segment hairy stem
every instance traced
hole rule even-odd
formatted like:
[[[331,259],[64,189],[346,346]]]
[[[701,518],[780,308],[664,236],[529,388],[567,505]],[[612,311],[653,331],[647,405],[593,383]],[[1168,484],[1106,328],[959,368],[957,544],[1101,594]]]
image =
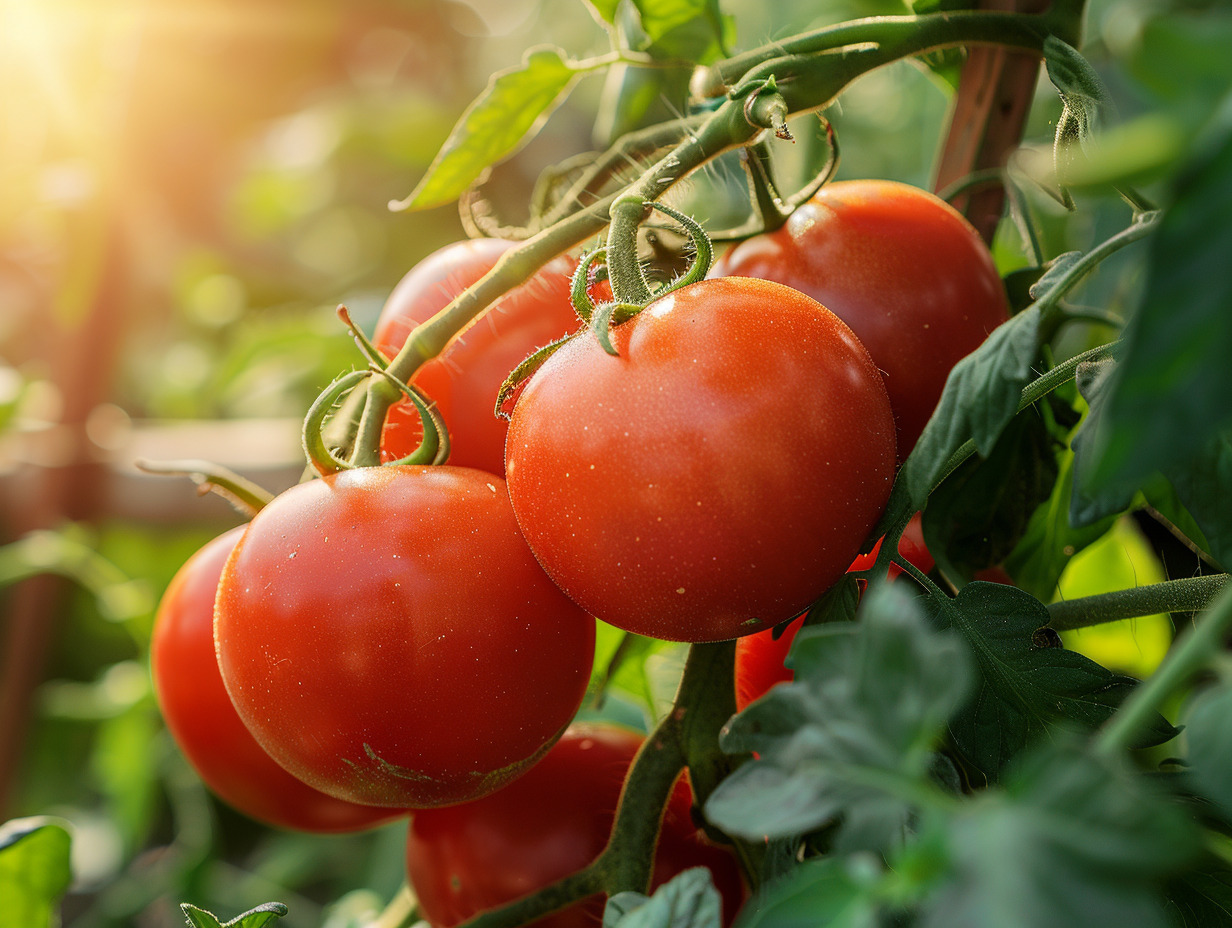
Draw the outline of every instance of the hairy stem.
[[[432,318],[415,329],[388,369],[396,377],[408,383],[420,365],[440,352],[451,337],[501,295],[526,280],[552,258],[598,234],[608,223],[611,204],[628,192],[653,201],[690,172],[728,150],[748,144],[764,130],[746,119],[744,97],[773,78],[788,115],[812,112],[829,105],[847,85],[862,74],[902,58],[942,48],[975,44],[993,44],[1040,52],[1052,25],[1048,17],[984,12],[952,13],[866,19],[800,37],[772,47],[773,57],[737,56],[721,66],[722,78],[741,76],[731,95],[698,128],[650,168],[634,184],[571,215],[505,253],[491,271]],[[375,379],[370,385],[364,414],[382,419],[399,394],[392,385]]]
[[[1100,732],[1095,743],[1096,750],[1106,755],[1128,750],[1142,731],[1148,727],[1160,707],[1178,689],[1204,668],[1222,650],[1224,641],[1232,627],[1232,589],[1224,589],[1195,627],[1167,656],[1153,675],[1134,690]]]
[[[1196,612],[1206,608],[1225,587],[1228,579],[1227,573],[1179,579],[1092,596],[1057,602],[1048,606],[1050,618],[1049,627],[1059,631],[1072,630],[1125,619],[1167,612]]]

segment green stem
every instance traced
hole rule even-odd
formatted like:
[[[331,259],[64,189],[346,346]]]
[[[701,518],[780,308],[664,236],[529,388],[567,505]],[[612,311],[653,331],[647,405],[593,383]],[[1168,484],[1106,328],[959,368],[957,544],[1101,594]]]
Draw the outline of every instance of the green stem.
[[[732,688],[731,669],[734,658],[734,642],[692,645],[676,697],[670,711],[647,738],[632,762],[620,797],[612,832],[605,850],[589,866],[515,902],[483,912],[460,928],[514,928],[600,892],[610,895],[625,891],[648,892],[653,871],[656,844],[663,810],[691,753],[709,737],[713,751],[719,728],[728,718],[712,707],[716,687]]]
[[[1204,668],[1222,650],[1224,641],[1232,627],[1232,589],[1225,589],[1188,635],[1170,652],[1153,675],[1134,690],[1100,732],[1095,743],[1096,750],[1106,756],[1130,749],[1141,732],[1148,727],[1161,706],[1183,685]]]
[[[556,223],[503,255],[491,271],[428,321],[414,329],[388,369],[397,378],[408,383],[420,365],[441,352],[448,340],[503,293],[528,279],[550,259],[598,234],[608,223],[610,209],[615,200],[631,193],[651,202],[693,170],[729,150],[748,144],[763,131],[746,118],[743,97],[773,77],[789,115],[816,111],[830,104],[847,85],[868,71],[903,58],[944,48],[974,44],[993,44],[1040,53],[1053,21],[1046,16],[965,11],[952,13],[866,19],[805,36],[772,47],[775,57],[759,59],[740,56],[729,60],[723,73],[733,75],[754,63],[727,100],[625,191],[606,197]],[[391,385],[377,380],[369,387],[367,413],[382,420],[398,393]],[[830,54],[789,54],[794,48]]]
[[[993,45],[1041,52],[1045,35],[1052,33],[1065,39],[1062,18],[1055,16],[1057,4],[1052,12],[1042,15],[981,11],[959,11],[911,16],[884,16],[854,20],[793,36],[781,42],[772,43],[711,65],[709,86],[712,91],[735,82],[749,71],[771,60],[794,55],[843,55],[866,46],[874,46],[898,58],[956,46]]]
[[[1225,587],[1228,579],[1227,573],[1179,579],[1092,596],[1057,602],[1048,606],[1050,618],[1048,626],[1059,631],[1072,630],[1125,619],[1169,612],[1196,612],[1206,608]]]
[[[214,492],[228,500],[239,510],[250,518],[273,499],[273,494],[262,487],[225,467],[207,461],[197,460],[181,460],[153,462],[139,459],[133,463],[138,469],[148,473],[187,476],[204,492]]]
[[[642,270],[637,251],[638,228],[646,216],[649,208],[645,199],[634,195],[624,194],[611,207],[611,223],[606,245],[608,274],[614,298],[617,303],[645,305],[651,301],[652,295]]]
[[[1079,258],[1036,302],[1041,311],[1040,342],[1045,343],[1050,342],[1060,325],[1067,320],[1068,315],[1059,305],[1062,298],[1102,262],[1119,250],[1146,237],[1153,231],[1161,216],[1159,212],[1137,214],[1130,225],[1120,232],[1112,236]]]
[[[1112,342],[1086,351],[1058,365],[1027,385],[1021,393],[1016,414],[1021,412],[1072,379],[1078,366],[1083,362],[1100,360],[1113,355],[1120,342]],[[940,470],[929,488],[928,496],[958,467],[977,450],[975,439],[968,439],[953,453]]]

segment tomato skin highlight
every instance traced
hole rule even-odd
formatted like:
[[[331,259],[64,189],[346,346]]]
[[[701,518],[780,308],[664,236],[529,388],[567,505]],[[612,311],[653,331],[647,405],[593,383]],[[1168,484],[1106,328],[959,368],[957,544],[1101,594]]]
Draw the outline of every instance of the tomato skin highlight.
[[[476,470],[451,467],[386,466],[351,470],[291,488],[257,514],[225,566],[216,604],[215,635],[222,678],[241,717],[267,752],[296,776],[328,794],[370,805],[421,808],[471,800],[500,787],[542,756],[571,720],[583,696],[593,659],[595,622],[560,593],[537,564],[518,531],[501,478]]]
[[[505,294],[448,343],[440,355],[423,363],[411,380],[437,403],[451,437],[450,464],[503,473],[507,421],[494,415],[495,398],[507,375],[533,351],[577,329],[581,324],[570,302],[571,277],[576,263],[563,255],[552,260],[526,282]],[[410,270],[393,290],[382,311],[375,330],[374,344],[392,357],[403,346],[412,329],[433,316],[495,265],[502,255],[519,243],[495,239],[474,239],[452,243],[431,254]],[[404,399],[389,410],[382,439],[382,460],[389,463],[414,451],[422,435],[418,412]]]
[[[530,546],[553,580],[588,612],[622,629],[668,640],[715,641],[749,634],[794,617],[842,575],[887,501],[894,470],[894,425],[881,377],[851,331],[818,303],[793,290],[770,282],[731,278],[699,282],[669,294],[611,332],[620,356],[608,356],[589,333],[567,343],[531,378],[514,409],[507,445],[507,474],[514,511]]]
[[[610,833],[622,784],[643,735],[606,723],[574,723],[541,762],[508,787],[474,802],[417,813],[411,820],[407,848],[408,875],[425,917],[434,928],[451,928],[481,912],[522,897],[588,865],[601,853]],[[730,924],[745,896],[740,870],[731,852],[708,841],[691,820],[692,791],[683,776],[676,784],[665,810],[652,881],[656,887],[689,867],[707,866],[723,899],[724,923]],[[595,896],[532,923],[535,928],[595,928],[602,922],[603,900]]]
[[[858,180],[830,183],[794,212],[781,229],[746,240],[732,248],[711,268],[710,277],[743,276],[777,281],[802,291],[822,303],[851,327],[882,372],[898,426],[898,455],[901,463],[912,449],[939,400],[950,370],[1008,318],[1008,301],[990,253],[974,228],[949,204],[918,188],[890,181]]]
[[[290,775],[263,750],[242,723],[225,690],[215,656],[213,625],[215,595],[224,563],[244,532],[242,526],[213,539],[186,561],[171,581],[159,605],[151,641],[152,676],[157,699],[167,726],[178,746],[208,787],[226,803],[247,816],[272,826],[308,832],[327,833],[357,831],[398,818],[399,812],[350,803],[318,791]]]

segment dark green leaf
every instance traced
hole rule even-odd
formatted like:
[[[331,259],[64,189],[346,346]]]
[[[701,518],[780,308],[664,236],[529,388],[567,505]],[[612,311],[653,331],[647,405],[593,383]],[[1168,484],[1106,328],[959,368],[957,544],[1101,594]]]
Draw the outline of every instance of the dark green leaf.
[[[1228,776],[1232,768],[1232,727],[1228,724],[1232,715],[1232,686],[1221,685],[1204,693],[1196,699],[1185,720],[1184,732],[1188,750],[1188,767],[1184,775],[1199,795],[1217,804],[1225,817],[1232,821],[1232,777]]]
[[[1036,507],[1050,496],[1057,478],[1056,443],[1048,427],[1046,408],[1037,406],[1012,419],[986,459],[969,458],[936,488],[921,519],[926,545],[945,574],[956,580],[970,580],[978,570],[1003,562],[1023,536]]]
[[[64,822],[41,816],[11,820],[0,827],[0,928],[48,928],[58,924],[58,902],[71,883],[70,853],[71,839]]]
[[[901,837],[904,819],[912,806],[908,797],[928,783],[934,748],[950,714],[964,697],[968,679],[966,650],[955,638],[929,629],[916,600],[891,585],[877,585],[865,599],[860,623],[828,624],[804,629],[797,635],[791,654],[795,682],[778,686],[731,721],[719,741],[728,753],[756,752],[760,755],[723,782],[706,803],[707,816],[721,828],[750,839],[801,834],[843,816],[843,827],[836,846],[843,848],[883,848]]]
[[[1090,487],[1109,485],[1123,491],[1137,488],[1156,470],[1167,472],[1204,454],[1214,436],[1232,424],[1232,284],[1226,263],[1232,251],[1232,224],[1226,221],[1232,206],[1232,102],[1229,98],[1177,184],[1175,200],[1163,215],[1149,246],[1144,300],[1126,328],[1124,350],[1112,381],[1097,435],[1095,467],[1079,473]]]
[[[899,479],[905,486],[915,509],[923,508],[932,487],[943,474],[945,464],[956,450],[969,439],[974,439],[980,455],[988,456],[1004,427],[1016,413],[1022,390],[1032,377],[1032,367],[1038,353],[1040,310],[1033,305],[997,328],[980,348],[960,361],[951,371],[938,406],[904,465]]]
[[[1029,744],[1043,737],[1051,724],[1061,720],[1089,730],[1105,721],[1137,683],[1130,677],[1116,674],[1080,654],[1053,645],[1052,640],[1035,634],[1050,620],[1044,605],[1022,590],[996,583],[974,582],[965,586],[953,601],[928,600],[940,627],[958,631],[970,644],[976,656],[977,676],[975,691],[959,711],[950,726],[955,743],[966,759],[991,779],[996,779],[1005,766]],[[1159,744],[1177,733],[1162,717],[1157,717],[1146,742]]]
[[[1215,436],[1188,461],[1175,463],[1165,470],[1179,500],[1192,517],[1203,537],[1207,549],[1215,560],[1225,567],[1232,564],[1232,513],[1227,504],[1232,488],[1232,428]]]
[[[697,867],[682,872],[658,888],[649,898],[639,893],[629,892],[616,894],[609,899],[603,918],[603,928],[719,928],[722,924],[722,901],[713,883],[708,869]]]
[[[260,905],[224,923],[220,922],[216,916],[212,913],[187,903],[181,903],[180,907],[190,928],[262,928],[288,913],[288,907],[282,903],[272,902]]]
[[[1232,925],[1232,870],[1214,865],[1189,871],[1170,881],[1166,886],[1167,912],[1171,928],[1227,928]]]
[[[807,861],[784,878],[764,886],[761,892],[744,907],[737,928],[813,928],[824,925],[828,928],[874,928],[878,923],[879,902],[874,891],[881,872],[870,858],[829,858]]]
[[[1087,478],[1098,459],[1105,408],[1113,373],[1118,362],[1109,360],[1079,364],[1075,379],[1079,391],[1090,408],[1073,441],[1075,480],[1071,500],[1070,519],[1075,526],[1085,527],[1124,511],[1132,504],[1134,487],[1104,483],[1096,487]]]
[[[1098,758],[1082,751],[1075,740],[1057,736],[1047,749],[1034,755],[1010,777],[1005,791],[968,804],[946,826],[952,874],[925,906],[922,928],[1055,928],[1069,926],[1088,928],[1162,928],[1166,925],[1161,894],[1163,879],[1182,869],[1197,849],[1197,830],[1180,805],[1155,792],[1148,781],[1120,758]]]
[[[860,599],[860,583],[851,575],[845,575],[810,607],[806,615],[804,625],[808,626],[838,622],[849,622],[854,619]]]
[[[1082,481],[1082,476],[1100,468],[1097,461],[1109,428],[1107,412],[1118,380],[1119,363],[1107,361],[1080,366],[1077,379],[1080,390],[1092,408],[1074,440],[1075,466],[1080,482],[1071,504],[1071,520],[1078,525],[1085,525],[1129,507],[1138,484],[1154,498],[1166,503],[1169,495],[1160,489],[1158,478],[1148,474],[1133,480]],[[1185,458],[1172,461],[1165,466],[1163,476],[1169,481],[1177,499],[1198,529],[1198,541],[1220,564],[1232,563],[1232,513],[1225,504],[1232,482],[1232,428],[1215,433]]]
[[[1073,527],[1069,516],[1073,483],[1073,453],[1068,451],[1061,456],[1058,477],[1051,494],[1032,514],[1023,536],[1015,548],[1005,560],[1005,568],[1014,579],[1015,584],[1038,599],[1046,602],[1051,600],[1064,569],[1074,555],[1099,539],[1112,525],[1116,515],[1104,517],[1085,527]]]
[[[484,91],[466,110],[416,188],[408,198],[393,206],[400,209],[424,209],[447,203],[458,198],[480,175],[484,169],[513,153],[547,116],[579,73],[558,48],[542,47],[528,51],[521,66],[494,73]]]

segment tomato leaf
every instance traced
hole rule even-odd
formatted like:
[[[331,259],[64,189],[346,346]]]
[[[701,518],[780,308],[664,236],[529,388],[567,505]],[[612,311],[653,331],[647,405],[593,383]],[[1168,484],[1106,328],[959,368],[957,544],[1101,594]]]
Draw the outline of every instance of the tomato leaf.
[[[1188,871],[1166,884],[1167,910],[1172,928],[1211,928],[1232,926],[1232,868],[1209,866]]]
[[[733,19],[721,12],[718,0],[631,0],[638,14],[645,41],[634,45],[657,58],[672,59],[704,64],[728,55],[727,46],[732,39]]]
[[[957,580],[970,580],[977,570],[1002,563],[1025,533],[1035,508],[1051,495],[1058,473],[1053,437],[1045,418],[1047,409],[1038,407],[1012,419],[987,458],[969,458],[936,488],[921,519],[926,545],[946,574]]]
[[[1227,775],[1232,766],[1232,730],[1227,723],[1232,707],[1232,686],[1224,684],[1203,693],[1194,703],[1186,715],[1185,738],[1188,745],[1188,765],[1184,775],[1199,795],[1217,804],[1223,816],[1232,822],[1232,782]]]
[[[1065,188],[1070,168],[1081,157],[1079,153],[1099,124],[1102,109],[1108,105],[1109,97],[1097,72],[1076,49],[1054,36],[1047,36],[1043,48],[1048,75],[1061,96],[1062,110],[1057,122],[1054,145],[1054,159],[1058,180],[1062,186],[1062,195],[1068,207],[1074,206]]]
[[[1037,634],[1050,620],[1045,606],[1023,590],[1001,584],[976,581],[965,586],[954,600],[931,598],[928,603],[938,627],[956,630],[971,645],[976,657],[977,685],[950,725],[953,740],[967,761],[991,779],[998,779],[1006,764],[1057,722],[1067,722],[1088,730],[1104,723],[1138,682],[1132,678],[1112,672],[1078,653],[1056,646],[1055,635]],[[1159,715],[1139,746],[1162,743],[1175,736],[1177,730]]]
[[[1032,306],[1015,316],[992,332],[981,347],[960,361],[951,371],[938,406],[904,465],[900,480],[910,497],[912,510],[923,509],[930,491],[943,474],[945,465],[953,453],[968,439],[974,439],[979,453],[987,457],[1005,426],[1016,413],[1022,390],[1030,380],[1039,345],[1040,309]]]
[[[1067,450],[1060,457],[1058,476],[1050,495],[1030,516],[1025,532],[1015,548],[1005,559],[1005,568],[1014,579],[1016,585],[1042,601],[1050,601],[1065,567],[1073,556],[1100,538],[1110,527],[1116,516],[1112,515],[1101,518],[1086,526],[1074,527],[1069,516],[1073,483],[1073,453]]]
[[[1076,739],[1054,736],[1047,747],[1032,754],[1008,779],[1004,792],[993,792],[979,802],[968,803],[942,827],[949,860],[948,877],[924,906],[920,928],[975,928],[994,924],[1006,928],[1053,928],[1060,925],[1081,925],[1085,928],[1165,928],[1160,882],[1186,865],[1197,848],[1197,831],[1181,806],[1154,790],[1151,783],[1119,757],[1100,758],[1084,751]]]
[[[1126,329],[1120,363],[1110,384],[1094,466],[1081,472],[1084,487],[1112,487],[1123,492],[1131,491],[1156,470],[1169,471],[1207,453],[1212,438],[1232,425],[1232,363],[1232,278],[1226,272],[1227,255],[1232,253],[1232,225],[1225,220],[1232,207],[1232,100],[1230,96],[1177,186],[1175,200],[1162,217],[1149,246],[1144,298]]]
[[[555,108],[580,71],[557,48],[542,47],[528,50],[521,65],[494,74],[484,91],[466,110],[413,192],[407,199],[390,204],[392,209],[423,209],[441,205],[456,199],[480,176],[484,169],[513,153]]]
[[[894,586],[877,584],[864,601],[861,621],[804,628],[797,635],[791,653],[795,682],[779,685],[733,718],[720,737],[720,746],[729,753],[757,752],[759,758],[741,767],[718,787],[706,804],[707,818],[731,833],[753,840],[799,834],[844,817],[836,846],[840,849],[882,849],[899,838],[911,806],[901,798],[902,792],[929,779],[935,745],[950,716],[964,698],[969,678],[965,648],[956,636],[930,629],[916,600]]]
[[[62,821],[45,816],[10,820],[0,828],[0,928],[49,928],[60,923],[57,914],[59,899],[68,889],[72,879],[70,864],[71,837]]]
[[[621,0],[583,0],[586,4],[602,22],[611,25],[615,23],[617,13]]]
[[[1187,458],[1173,461],[1163,468],[1163,476],[1171,485],[1179,502],[1189,514],[1203,537],[1194,540],[1205,547],[1216,561],[1222,564],[1232,563],[1232,516],[1223,502],[1232,483],[1232,429],[1226,429],[1208,436],[1204,445],[1193,450]],[[1078,483],[1071,506],[1071,521],[1082,527],[1130,506],[1138,481],[1093,484],[1081,478],[1099,469],[1099,457],[1108,439],[1108,410],[1117,382],[1118,362],[1105,361],[1080,366],[1077,377],[1078,387],[1090,405],[1090,410],[1073,442]],[[1149,473],[1137,479],[1158,498],[1161,494],[1157,482]]]
[[[765,885],[756,897],[747,904],[741,915],[741,928],[811,928],[822,925],[834,928],[872,928],[883,923],[879,915],[883,905],[876,893],[881,872],[871,861],[828,857],[806,861],[785,877]]]
[[[609,899],[603,916],[603,928],[719,928],[722,924],[722,901],[707,869],[703,867],[695,867],[682,872],[656,889],[651,897],[635,892],[618,893]]]
[[[260,905],[222,924],[213,913],[186,903],[181,903],[180,907],[190,928],[262,928],[288,913],[288,907],[282,903],[273,902]]]

